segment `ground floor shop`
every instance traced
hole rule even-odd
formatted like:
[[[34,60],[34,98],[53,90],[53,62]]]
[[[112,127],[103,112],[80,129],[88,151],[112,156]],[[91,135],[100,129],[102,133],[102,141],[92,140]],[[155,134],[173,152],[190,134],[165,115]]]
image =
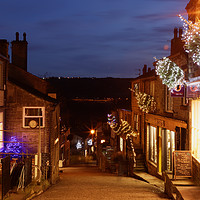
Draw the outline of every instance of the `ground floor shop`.
[[[183,121],[173,119],[155,115],[151,114],[147,114],[145,122],[146,132],[146,157],[148,170],[151,174],[156,175],[162,175],[162,172],[166,171],[168,172],[172,172],[173,170],[173,152],[176,150],[186,150],[187,146],[186,138],[187,136],[186,131],[187,133],[187,123]]]

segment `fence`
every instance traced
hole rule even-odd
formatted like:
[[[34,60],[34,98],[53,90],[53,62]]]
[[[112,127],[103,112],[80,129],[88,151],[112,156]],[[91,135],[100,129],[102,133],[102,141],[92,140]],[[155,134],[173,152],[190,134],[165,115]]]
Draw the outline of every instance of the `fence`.
[[[10,156],[6,156],[8,157],[3,158],[1,162],[2,162],[2,200],[3,198],[7,193],[10,189],[10,183],[11,183],[10,179],[11,181],[10,176]]]

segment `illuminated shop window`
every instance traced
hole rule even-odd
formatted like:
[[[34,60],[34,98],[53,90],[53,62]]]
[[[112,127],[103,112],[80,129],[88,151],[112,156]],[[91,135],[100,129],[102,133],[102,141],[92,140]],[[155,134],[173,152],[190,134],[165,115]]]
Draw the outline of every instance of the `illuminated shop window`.
[[[0,141],[3,141],[3,112],[0,112]],[[3,142],[0,142],[0,152],[2,150],[4,146]]]
[[[166,154],[167,152],[167,171],[172,171],[172,161],[173,163],[172,159],[173,153],[175,150],[175,132],[168,130],[166,130],[167,143],[166,145],[167,149]]]
[[[36,126],[37,128],[42,127],[40,128],[45,127],[44,119],[45,113],[45,108],[43,107],[24,107],[23,110],[23,127],[26,128],[30,128],[30,123],[32,122],[36,122]]]
[[[123,138],[120,137],[120,151],[123,152]]]
[[[199,159],[200,161],[200,100],[192,100],[192,152],[195,158]]]
[[[155,163],[157,163],[157,130],[156,132],[157,128],[152,126],[148,125],[148,129],[149,141],[149,160]]]

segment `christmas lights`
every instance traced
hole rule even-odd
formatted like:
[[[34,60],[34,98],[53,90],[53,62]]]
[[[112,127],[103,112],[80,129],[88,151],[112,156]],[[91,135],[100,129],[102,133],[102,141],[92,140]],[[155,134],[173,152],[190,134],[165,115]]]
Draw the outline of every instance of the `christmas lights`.
[[[200,65],[200,21],[198,20],[197,22],[193,23],[190,21],[188,21],[185,19],[180,15],[179,16],[182,21],[184,21],[183,25],[184,29],[183,40],[185,43],[184,48],[187,53],[191,53],[192,55],[192,59],[195,64]]]
[[[12,157],[18,157],[22,156],[18,154],[22,153],[22,144],[17,141],[17,137],[16,136],[12,136],[10,139],[10,142],[12,143],[8,143],[5,148],[5,153],[12,153],[11,156]]]
[[[170,90],[174,88],[178,85],[182,84],[184,80],[184,73],[182,69],[168,58],[164,57],[160,60],[157,60],[156,65],[156,74],[159,75],[160,79],[161,79],[163,84],[167,85],[167,86],[169,89]]]

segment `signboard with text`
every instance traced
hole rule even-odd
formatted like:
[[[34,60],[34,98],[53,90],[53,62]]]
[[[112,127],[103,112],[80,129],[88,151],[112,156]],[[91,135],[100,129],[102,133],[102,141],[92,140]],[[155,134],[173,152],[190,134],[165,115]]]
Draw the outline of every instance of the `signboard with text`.
[[[176,180],[176,177],[191,177],[192,175],[192,158],[191,151],[175,151],[173,152],[174,158],[174,174]]]

